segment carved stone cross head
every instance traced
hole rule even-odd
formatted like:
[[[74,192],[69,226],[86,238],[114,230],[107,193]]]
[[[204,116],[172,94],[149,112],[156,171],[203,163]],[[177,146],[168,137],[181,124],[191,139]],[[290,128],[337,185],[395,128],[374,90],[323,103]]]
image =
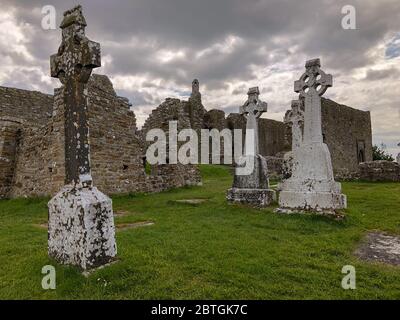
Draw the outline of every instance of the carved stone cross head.
[[[320,59],[314,59],[306,62],[306,70],[299,80],[295,81],[294,88],[294,92],[300,93],[300,97],[303,97],[307,95],[312,95],[317,94],[321,96],[325,93],[328,88],[332,86],[332,75],[326,73],[320,69],[321,66]]]
[[[259,118],[263,113],[268,111],[267,110],[268,104],[259,100],[259,96],[260,92],[258,87],[254,87],[249,89],[248,94],[248,99],[243,106],[240,107],[240,114],[246,117],[246,118],[250,115],[251,115],[256,118]]]
[[[74,8],[65,12],[63,20],[60,26],[62,30],[62,42],[58,50],[58,53],[51,56],[50,64],[51,66],[51,76],[60,80],[62,84],[66,84],[69,79],[83,83],[87,83],[93,69],[101,66],[100,44],[90,40],[85,36],[86,21],[83,15],[81,5]]]
[[[304,122],[304,112],[302,109],[302,101],[300,100],[293,100],[291,106],[291,110],[287,111],[286,115],[285,113],[284,123],[291,125],[294,123],[300,123]]]

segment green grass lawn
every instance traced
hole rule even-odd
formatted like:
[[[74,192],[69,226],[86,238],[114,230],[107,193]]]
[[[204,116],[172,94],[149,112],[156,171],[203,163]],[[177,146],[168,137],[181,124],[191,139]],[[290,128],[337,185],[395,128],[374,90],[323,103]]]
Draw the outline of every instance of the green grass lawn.
[[[47,231],[39,225],[47,221],[47,199],[21,199],[0,201],[0,299],[368,299],[400,299],[400,267],[369,263],[358,260],[353,253],[359,242],[369,230],[380,230],[395,234],[400,234],[400,183],[343,183],[344,192],[348,197],[347,219],[340,222],[317,216],[285,215],[274,214],[272,209],[257,210],[242,206],[228,205],[225,199],[225,192],[230,187],[232,179],[227,168],[220,166],[202,166],[203,186],[174,190],[158,194],[144,195],[118,196],[113,198],[114,210],[128,212],[125,216],[116,218],[116,224],[153,221],[154,225],[117,232],[118,262],[85,278],[77,269],[58,265],[47,256]],[[41,268],[49,263],[57,267],[57,290],[44,291],[41,286]],[[341,286],[343,265],[355,265],[357,273],[357,290],[343,290]],[[174,200],[202,198],[208,201],[197,205],[173,202]]]

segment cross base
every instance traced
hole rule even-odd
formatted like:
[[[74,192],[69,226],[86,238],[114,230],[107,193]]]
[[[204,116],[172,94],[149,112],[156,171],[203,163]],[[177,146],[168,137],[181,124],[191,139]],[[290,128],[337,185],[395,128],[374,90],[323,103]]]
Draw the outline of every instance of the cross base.
[[[67,184],[48,204],[49,214],[48,247],[49,255],[62,264],[73,265],[78,267],[83,270],[93,269],[111,262],[115,258],[117,251],[115,239],[115,231],[112,206],[112,200],[102,193],[95,187],[87,188],[77,188]]]
[[[345,195],[340,193],[324,192],[311,192],[303,191],[305,192],[295,191],[282,191],[279,195],[279,207],[278,212],[284,212],[288,213],[295,212],[310,212],[330,214],[336,214],[337,210],[345,209],[347,206],[347,200]]]
[[[247,204],[256,207],[266,207],[275,201],[276,197],[275,191],[271,189],[246,189],[232,188],[228,190],[226,198],[227,198],[228,202],[235,203]]]
[[[334,180],[329,149],[325,143],[313,143],[313,144],[303,145],[293,153],[293,158],[292,175],[289,179],[285,180],[279,185],[278,189],[281,190],[279,197],[279,204],[281,209],[291,209],[317,212],[322,210],[331,211],[345,209],[347,205],[346,196],[341,193],[341,184]]]
[[[239,161],[246,164],[242,165],[237,165],[237,168],[235,170],[235,174],[233,184],[233,188],[238,189],[269,189],[269,180],[268,173],[267,162],[266,158],[260,155],[253,156],[249,155],[247,156],[242,156]],[[239,174],[238,169],[245,169],[246,172],[243,172],[243,174]]]

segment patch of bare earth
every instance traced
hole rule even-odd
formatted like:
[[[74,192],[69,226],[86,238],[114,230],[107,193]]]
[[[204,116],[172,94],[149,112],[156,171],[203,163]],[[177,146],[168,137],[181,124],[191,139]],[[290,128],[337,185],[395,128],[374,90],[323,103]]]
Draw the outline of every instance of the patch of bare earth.
[[[389,264],[397,266],[400,266],[400,237],[378,232],[372,232],[368,233],[365,239],[361,245],[356,251],[355,253],[360,259],[373,262],[380,262]]]

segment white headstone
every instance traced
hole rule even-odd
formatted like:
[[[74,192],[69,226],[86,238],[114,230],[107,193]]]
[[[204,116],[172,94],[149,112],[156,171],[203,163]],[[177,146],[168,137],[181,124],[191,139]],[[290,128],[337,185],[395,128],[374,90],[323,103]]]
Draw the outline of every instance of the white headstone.
[[[300,100],[304,100],[304,128],[303,143],[293,153],[293,158],[292,176],[288,179],[282,182],[279,187],[281,191],[279,198],[280,212],[301,212],[305,211],[320,212],[330,214],[335,214],[337,210],[346,208],[346,196],[341,193],[341,185],[334,180],[333,172],[330,153],[328,147],[323,141],[321,119],[321,97],[332,84],[332,76],[324,73],[320,68],[320,59],[314,59],[306,62],[306,70],[299,80],[295,82],[295,91],[300,94]]]

